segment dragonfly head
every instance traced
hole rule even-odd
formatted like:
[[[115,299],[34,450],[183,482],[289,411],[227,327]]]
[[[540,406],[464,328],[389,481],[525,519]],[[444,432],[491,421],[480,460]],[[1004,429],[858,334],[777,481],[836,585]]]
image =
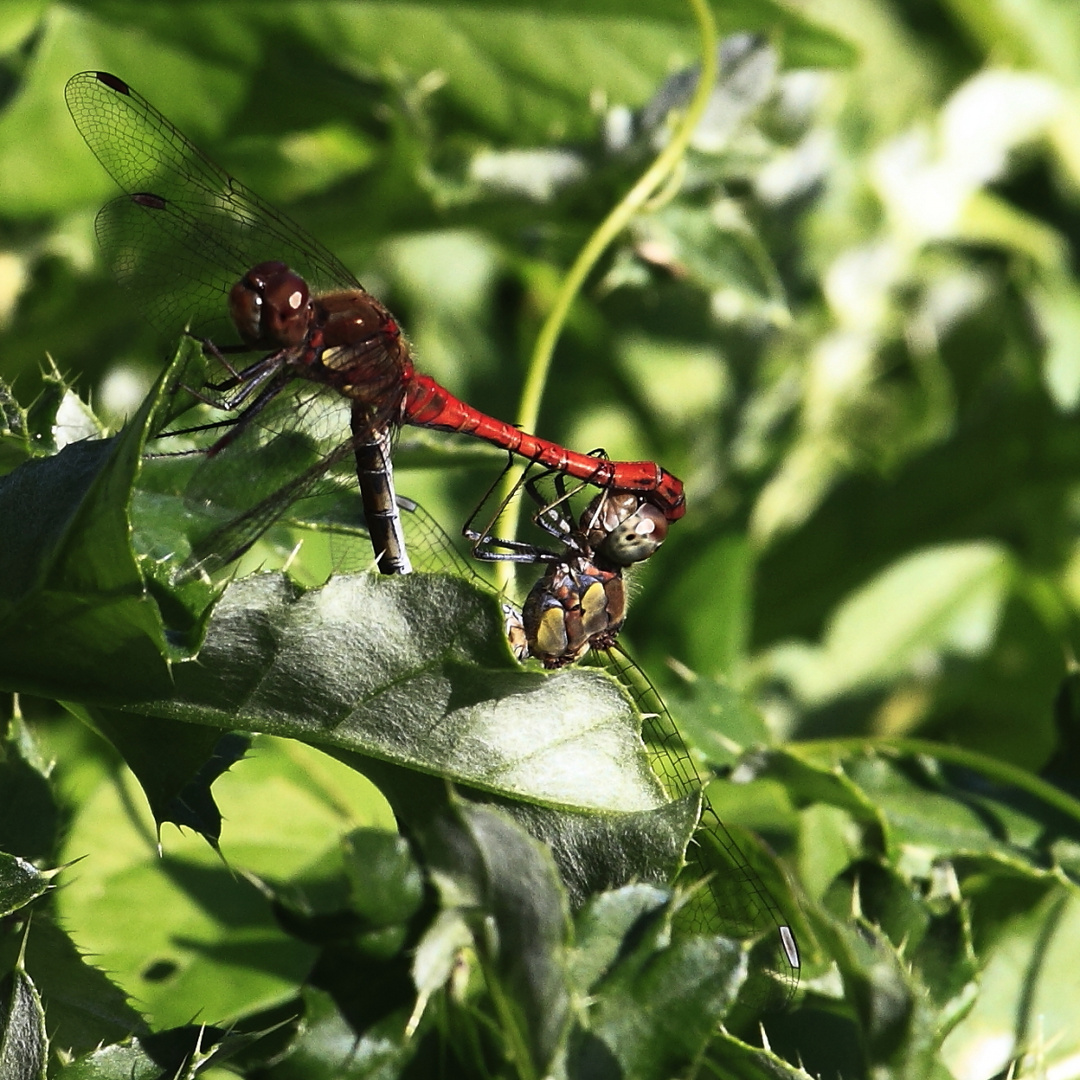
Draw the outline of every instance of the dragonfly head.
[[[229,304],[231,318],[243,340],[250,346],[265,348],[289,348],[301,345],[307,336],[312,315],[310,293],[305,280],[280,261],[267,261],[254,266],[231,290]]]
[[[649,558],[665,540],[668,532],[668,523],[662,511],[639,495],[629,492],[605,492],[589,505],[582,517],[581,527],[595,553],[615,566],[625,567]]]

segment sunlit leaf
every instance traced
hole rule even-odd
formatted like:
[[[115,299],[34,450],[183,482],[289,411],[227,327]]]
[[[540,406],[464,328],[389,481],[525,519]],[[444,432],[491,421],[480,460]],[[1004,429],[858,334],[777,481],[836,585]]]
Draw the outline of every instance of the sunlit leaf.
[[[124,1039],[133,1033],[146,1032],[146,1025],[125,994],[96,965],[97,958],[83,955],[73,940],[46,915],[38,915],[31,922],[24,942],[11,936],[0,945],[0,956],[22,949],[22,963],[46,1008],[49,1043],[53,1052],[62,1057],[75,1057],[88,1052],[101,1044]]]
[[[39,995],[33,982],[19,967],[0,983],[0,1075],[11,1080],[44,1080],[48,1042],[45,1026],[45,1016]]]
[[[47,890],[52,875],[40,872],[33,865],[20,858],[0,851],[0,916],[7,916],[24,907]]]
[[[823,646],[816,649],[795,644],[774,649],[770,666],[778,674],[789,678],[800,696],[812,703],[879,683],[936,662],[944,654],[975,655],[987,649],[993,639],[1009,577],[1009,558],[998,546],[987,544],[969,544],[913,554],[853,595],[832,619]]]

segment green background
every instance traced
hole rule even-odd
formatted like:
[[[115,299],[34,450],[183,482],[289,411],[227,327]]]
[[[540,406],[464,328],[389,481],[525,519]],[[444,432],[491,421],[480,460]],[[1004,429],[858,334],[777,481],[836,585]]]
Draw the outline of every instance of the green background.
[[[911,1013],[883,1016],[864,946],[816,921],[804,984],[822,1012],[789,1018],[783,1052],[827,1070],[990,1076],[1024,1054],[1075,1076],[1080,985],[1068,957],[1075,910],[1075,816],[1054,817],[1034,786],[994,787],[995,762],[1077,791],[1076,712],[1070,696],[1080,602],[1080,441],[1075,420],[1080,397],[1080,20],[1069,0],[820,0],[797,7],[747,1],[713,5],[722,32],[760,31],[769,45],[740,83],[728,83],[696,135],[675,185],[630,224],[589,280],[559,341],[537,433],[623,459],[654,458],[686,482],[689,513],[637,578],[625,641],[710,764],[730,762],[730,724],[748,715],[789,751],[758,798],[714,784],[725,817],[762,827],[799,884],[810,921],[848,918],[858,882],[881,902],[869,919],[894,946],[918,939],[910,911],[962,896],[980,977],[957,958],[920,965]],[[671,129],[657,96],[668,77],[694,63],[699,47],[690,10],[672,0],[580,3],[7,3],[0,32],[0,376],[28,406],[50,359],[113,425],[133,411],[176,345],[147,325],[98,264],[92,216],[116,191],[78,136],[63,105],[63,83],[80,69],[110,70],[130,82],[216,160],[319,237],[395,312],[413,342],[418,366],[485,411],[514,420],[535,334],[576,251],[645,167]],[[175,910],[172,940],[211,932],[169,895],[170,862],[155,863],[151,827],[101,745],[28,699],[57,774],[65,825],[40,865],[111,848],[116,865],[96,854],[58,904],[79,946],[99,954],[157,1026],[228,1018],[274,1000],[304,967],[304,955],[281,956],[230,993],[215,968],[189,993],[144,976],[156,943],[132,957],[124,909]],[[348,826],[389,822],[385,806],[347,770],[315,785],[288,744],[276,744],[220,781],[224,848],[237,863],[255,868],[274,831],[252,789],[277,782],[289,790],[265,801],[331,846]],[[400,437],[398,485],[454,533],[499,470],[499,462],[408,431]],[[166,829],[167,858],[225,879],[209,852],[189,855]],[[873,755],[874,738],[934,740],[899,760]]]

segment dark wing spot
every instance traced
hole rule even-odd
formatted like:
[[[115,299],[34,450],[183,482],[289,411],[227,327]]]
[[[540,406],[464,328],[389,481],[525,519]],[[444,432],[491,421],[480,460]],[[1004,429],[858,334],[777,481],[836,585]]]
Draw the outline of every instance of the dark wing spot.
[[[133,193],[130,197],[133,202],[140,206],[151,209],[162,210],[166,209],[166,201],[164,197],[151,193]]]
[[[126,95],[130,95],[130,87],[123,81],[116,76],[106,72],[95,72],[95,74],[98,80],[117,92]]]

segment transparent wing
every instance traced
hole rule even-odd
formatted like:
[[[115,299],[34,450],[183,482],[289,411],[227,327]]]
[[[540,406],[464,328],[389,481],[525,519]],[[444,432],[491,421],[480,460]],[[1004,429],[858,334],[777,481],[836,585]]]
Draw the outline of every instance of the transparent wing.
[[[320,502],[334,504],[347,492],[355,492],[354,437],[342,437],[350,428],[350,404],[346,398],[311,383],[292,383],[277,393],[253,423],[238,423],[236,414],[209,405],[178,413],[178,418],[150,444],[144,468],[144,487],[185,500],[192,557],[179,572],[181,580],[198,570],[210,573],[239,557],[279,520],[286,524],[316,511]],[[349,511],[357,516],[357,526],[362,526],[364,512],[350,504]],[[225,449],[217,450],[223,437],[230,440]]]
[[[223,333],[232,329],[227,317],[228,290],[253,266],[267,260],[282,260],[304,277],[314,293],[361,287],[347,268],[307,232],[212,162],[147,101],[114,75],[90,71],[72,76],[64,94],[77,129],[99,161],[127,195],[104,206],[97,219],[97,234],[111,270],[123,286],[131,290],[147,317],[162,330],[178,333],[188,323],[194,331],[221,342]]]
[[[644,672],[618,646],[600,658],[603,664],[628,690],[643,718],[642,736],[650,752],[653,768],[673,800],[696,792],[701,794],[702,806],[698,829],[687,851],[688,883],[703,880],[708,884],[691,898],[683,913],[686,925],[695,932],[709,932],[762,941],[764,971],[753,973],[748,1005],[773,1007],[786,1005],[798,987],[800,964],[798,949],[789,921],[742,847],[711,806],[702,789],[702,783],[686,745],[662,699]]]
[[[749,1005],[769,1007],[788,1001],[797,987],[800,961],[794,935],[780,907],[748,855],[754,852],[748,843],[745,851],[711,806],[703,793],[703,784],[680,733],[664,703],[646,675],[617,645],[596,657],[628,690],[642,717],[642,736],[650,752],[653,767],[673,802],[690,796],[701,801],[700,824],[687,852],[687,883],[706,882],[694,891],[679,916],[684,925],[695,931],[723,934],[760,942],[761,959],[742,998]],[[563,538],[564,558],[592,555],[587,536],[573,524],[580,519],[580,511],[571,508],[571,502],[588,503],[595,491],[586,484],[568,485],[566,478],[548,471],[518,482],[537,509],[536,517],[549,535]],[[547,550],[514,541],[512,549],[514,561],[541,564],[547,561]],[[493,541],[507,547],[508,541]]]
[[[354,445],[351,439],[342,443],[333,451],[290,479],[242,513],[213,531],[194,546],[191,559],[181,572],[182,578],[199,570],[211,573],[237,559],[252,547],[267,530],[286,515],[294,505],[321,494],[321,484],[339,465],[354,461]]]
[[[754,941],[757,958],[741,1001],[753,1009],[782,1006],[790,1000],[798,985],[800,960],[790,923],[752,860],[754,849],[748,844],[742,847],[705,798],[702,780],[670,712],[644,672],[618,647],[592,655],[626,688],[642,717],[642,737],[649,751],[652,765],[672,802],[691,796],[701,801],[700,823],[687,852],[686,885],[706,883],[694,891],[679,916],[683,925],[694,932],[723,934]],[[558,518],[567,537],[578,514],[567,505],[571,497],[587,503],[596,492],[587,485],[566,485],[565,478],[545,472],[525,486],[529,497],[544,513],[547,508],[559,507]],[[514,554],[520,557],[531,550],[536,565],[548,563],[548,550],[515,541]],[[452,546],[434,521],[429,526],[429,537],[442,535],[445,547]],[[557,536],[556,527],[545,528],[544,533]],[[767,861],[762,859],[761,870],[767,870]],[[508,624],[513,643],[513,625]]]

